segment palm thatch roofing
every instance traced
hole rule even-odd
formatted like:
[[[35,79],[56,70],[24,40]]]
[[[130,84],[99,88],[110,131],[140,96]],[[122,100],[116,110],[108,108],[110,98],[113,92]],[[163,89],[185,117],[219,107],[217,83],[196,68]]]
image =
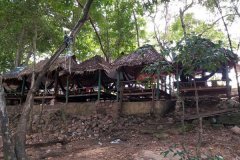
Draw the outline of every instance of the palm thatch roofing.
[[[84,74],[86,72],[94,72],[98,70],[102,70],[108,72],[111,70],[112,66],[106,61],[101,57],[98,55],[95,56],[79,64],[74,66],[72,69],[72,71],[76,74]]]
[[[126,67],[141,66],[148,65],[158,61],[164,60],[164,57],[159,54],[154,48],[153,46],[149,45],[145,45],[141,47],[137,49],[137,50],[130,54],[126,55],[123,56],[114,61],[114,62],[112,65],[117,69],[121,67]]]
[[[71,68],[76,65],[77,65],[76,57],[74,56],[67,57],[63,56],[55,60],[55,62],[49,67],[48,71],[51,72],[55,70],[66,70],[70,67]],[[48,61],[50,59],[44,59],[46,60],[41,60],[41,61],[35,64],[35,72],[36,74],[40,73],[40,72]],[[27,67],[21,72],[19,76],[28,76],[32,74],[33,70],[33,66],[29,66]]]
[[[90,87],[91,86],[95,86],[98,84],[99,72],[101,72],[101,83],[104,87],[105,86],[110,83],[113,82],[113,79],[108,76],[110,75],[108,75],[112,68],[112,66],[106,61],[101,57],[98,55],[97,55],[77,65],[75,65],[72,69],[73,74],[74,72],[74,77],[82,86],[86,86]]]
[[[19,78],[19,74],[27,67],[23,66],[20,66],[18,67],[17,67],[12,70],[11,70],[8,72],[2,75],[3,80],[12,79],[18,79]]]

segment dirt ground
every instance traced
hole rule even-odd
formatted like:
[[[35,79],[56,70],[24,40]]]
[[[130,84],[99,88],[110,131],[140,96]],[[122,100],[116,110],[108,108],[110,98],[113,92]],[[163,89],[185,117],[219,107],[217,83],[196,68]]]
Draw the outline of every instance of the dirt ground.
[[[60,143],[46,144],[34,144],[28,145],[27,152],[32,159],[41,159],[64,160],[141,160],[180,159],[179,156],[172,157],[171,155],[166,158],[160,153],[168,150],[174,145],[178,145],[172,151],[182,150],[180,143],[184,142],[186,149],[190,155],[195,155],[196,146],[198,137],[196,124],[186,124],[186,132],[184,135],[180,124],[171,124],[173,123],[157,124],[147,123],[144,125],[133,125],[113,131],[108,135],[97,137],[89,137],[83,140],[79,140],[68,142],[65,144]],[[212,126],[211,124],[205,124],[203,132],[201,150],[203,159],[209,159],[208,156],[222,156],[226,160],[240,160],[240,135],[236,135],[232,133],[229,127],[225,127],[221,125]]]
[[[185,122],[184,127],[182,123],[177,121],[174,117],[172,112],[167,115],[163,118],[154,118],[150,115],[120,117],[116,119],[110,116],[98,115],[87,117],[83,117],[76,115],[67,116],[64,124],[62,120],[60,112],[49,113],[47,111],[43,113],[41,118],[35,115],[32,122],[32,132],[27,135],[27,140],[26,145],[29,158],[35,160],[43,159],[60,160],[179,160],[184,156],[192,157],[196,156],[196,149],[199,139],[199,125],[198,120]],[[200,151],[201,151],[201,159],[212,160],[240,160],[240,134],[233,133],[231,129],[234,126],[240,124],[239,117],[239,113],[236,116],[230,115],[230,124],[224,119],[225,123],[217,123],[211,118],[203,120],[203,128]],[[17,118],[10,123],[11,128],[17,128],[13,125],[17,123]],[[206,105],[207,108],[202,107],[201,110],[206,111],[210,105]],[[169,152],[165,158],[163,154]],[[4,159],[1,152],[0,159]],[[232,124],[233,120],[237,123]]]

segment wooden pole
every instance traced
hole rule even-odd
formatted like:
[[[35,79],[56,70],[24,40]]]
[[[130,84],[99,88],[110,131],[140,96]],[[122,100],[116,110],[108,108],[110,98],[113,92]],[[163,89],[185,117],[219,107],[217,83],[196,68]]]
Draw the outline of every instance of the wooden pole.
[[[171,75],[169,75],[169,94],[171,95],[172,90],[171,79]]]
[[[26,81],[26,77],[24,75],[23,79],[21,91],[21,96],[24,96],[24,93]]]
[[[118,70],[117,73],[117,82],[116,86],[117,92],[117,99],[115,100],[119,101],[119,92],[120,78],[120,74]]]
[[[100,101],[101,87],[101,70],[98,70],[98,101]]]
[[[120,115],[124,114],[123,113],[123,105],[122,107],[123,99],[123,91],[124,87],[123,89],[124,85],[123,83],[120,83],[120,93],[119,106]]]
[[[58,71],[57,69],[54,75],[54,93],[55,99],[58,94],[58,77],[59,79],[58,75]]]
[[[69,93],[69,76],[67,76],[67,81],[66,94],[66,105],[68,103]]]
[[[159,86],[160,74],[159,67],[157,70],[157,100],[159,100],[160,95],[159,90]]]

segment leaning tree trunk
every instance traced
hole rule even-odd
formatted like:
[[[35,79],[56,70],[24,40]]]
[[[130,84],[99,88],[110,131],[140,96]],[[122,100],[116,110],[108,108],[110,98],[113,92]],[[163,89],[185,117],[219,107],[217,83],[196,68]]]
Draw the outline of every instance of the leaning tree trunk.
[[[15,139],[15,145],[17,158],[20,159],[25,156],[25,145],[20,145],[23,140],[25,144],[26,138],[26,136],[25,136],[28,129],[28,124],[27,126],[28,123],[30,127],[31,125],[31,120],[29,121],[30,114],[31,112],[31,108],[30,110],[26,110],[26,108],[23,108],[22,115],[21,117],[23,117],[22,121],[19,122],[22,124],[18,124],[17,129],[17,133]],[[35,23],[34,30],[34,34],[32,42],[33,61],[33,68],[31,84],[31,89],[32,89],[35,84],[35,75],[36,77],[35,71],[36,53],[37,49],[36,45],[37,41],[37,27]],[[28,102],[30,103],[26,105],[32,106],[34,101],[34,93],[32,93],[32,90],[30,90],[30,94],[27,98],[26,102]],[[24,125],[25,123],[26,125]],[[22,132],[23,131],[25,132]]]
[[[16,156],[14,151],[14,147],[13,145],[10,137],[11,137],[9,129],[9,121],[6,108],[6,102],[4,93],[4,89],[0,86],[0,110],[1,124],[1,128],[3,144],[3,149],[4,159],[7,160],[16,160]]]
[[[27,155],[25,150],[25,146],[27,129],[27,123],[29,119],[29,115],[33,105],[33,102],[34,94],[38,88],[41,81],[44,75],[46,74],[47,70],[59,56],[62,52],[63,53],[66,47],[65,43],[64,45],[63,43],[55,53],[48,61],[43,67],[36,80],[35,83],[28,92],[26,100],[23,106],[22,114],[20,118],[20,120],[18,124],[17,131],[15,139],[16,143],[15,144],[15,148],[18,160],[19,159],[27,159]],[[84,8],[82,17],[75,26],[72,31],[70,36],[74,38],[75,38],[78,33],[80,30],[80,29],[87,20],[88,18],[88,13],[93,0],[88,0]]]

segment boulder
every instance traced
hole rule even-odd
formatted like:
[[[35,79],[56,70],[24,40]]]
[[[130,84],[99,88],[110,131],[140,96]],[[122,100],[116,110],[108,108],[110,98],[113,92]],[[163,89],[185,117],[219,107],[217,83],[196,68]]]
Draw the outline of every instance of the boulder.
[[[231,131],[236,134],[240,135],[240,128],[237,126],[235,126],[231,128]]]

